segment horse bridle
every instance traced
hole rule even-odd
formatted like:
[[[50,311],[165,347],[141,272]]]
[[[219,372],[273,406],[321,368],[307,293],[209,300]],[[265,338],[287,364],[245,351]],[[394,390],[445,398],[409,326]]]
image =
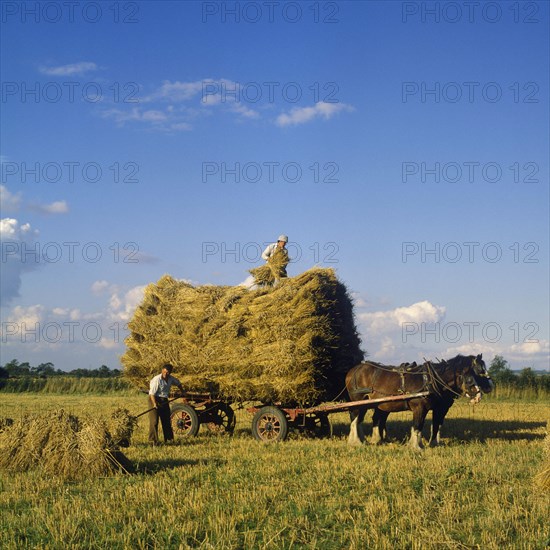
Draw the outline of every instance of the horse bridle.
[[[436,370],[430,361],[426,361],[427,369],[431,379],[431,385],[434,391],[440,395],[439,389],[442,388],[452,393],[456,397],[460,397],[464,395],[472,401],[476,403],[480,401],[482,394],[480,387],[478,386],[474,375],[461,373],[457,372],[456,368],[452,369],[455,379],[455,386],[462,389],[461,393],[457,392],[444,381],[441,376]],[[487,374],[479,372],[475,367],[480,367],[477,362],[477,358],[474,358],[470,366],[476,375],[490,378]],[[441,361],[447,367],[452,367],[446,360]],[[470,394],[471,389],[475,390],[475,396]],[[468,389],[463,389],[466,384]]]

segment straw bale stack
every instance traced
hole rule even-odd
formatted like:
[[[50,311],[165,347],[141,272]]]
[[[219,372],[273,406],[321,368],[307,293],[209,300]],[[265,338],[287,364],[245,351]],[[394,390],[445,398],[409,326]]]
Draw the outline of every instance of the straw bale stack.
[[[75,416],[61,410],[48,414],[27,415],[0,433],[0,469],[15,472],[25,471],[40,467],[45,474],[57,475],[67,479],[82,479],[92,476],[106,475],[116,471],[129,472],[133,470],[132,464],[118,449],[113,443],[105,421],[98,419],[87,419],[82,422]]]
[[[311,403],[335,397],[343,389],[345,373],[364,358],[354,321],[352,304],[345,287],[337,278],[333,270],[314,268],[296,277],[280,279],[275,287],[262,287],[252,290],[242,287],[216,286],[194,286],[165,275],[158,282],[147,286],[142,304],[137,308],[129,326],[131,333],[126,340],[127,350],[122,357],[125,377],[140,388],[146,388],[151,377],[159,373],[162,365],[168,361],[175,366],[175,374],[188,391],[208,391],[221,398],[234,402],[251,401],[295,403]]]

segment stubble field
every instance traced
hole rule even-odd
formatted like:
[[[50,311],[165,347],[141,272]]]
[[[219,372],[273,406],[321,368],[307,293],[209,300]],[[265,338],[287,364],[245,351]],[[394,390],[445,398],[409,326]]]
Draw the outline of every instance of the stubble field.
[[[349,447],[346,442],[348,423],[347,414],[331,415],[334,437],[322,440],[296,437],[279,444],[262,444],[252,439],[250,414],[237,410],[237,425],[234,436],[213,435],[202,426],[198,437],[169,446],[149,447],[146,441],[146,417],[141,418],[130,448],[123,450],[136,466],[138,473],[72,482],[41,474],[39,470],[14,474],[0,473],[0,548],[177,548],[248,549],[481,548],[512,548],[541,549],[550,547],[548,523],[550,498],[533,480],[545,462],[543,449],[549,414],[549,400],[485,400],[474,408],[462,399],[451,408],[443,429],[443,446],[416,453],[403,444],[409,433],[411,414],[391,415],[387,425],[391,442],[381,446]],[[95,415],[109,416],[116,407],[126,407],[133,415],[145,410],[145,397],[123,393],[107,395],[2,394],[0,417],[18,418],[26,412],[40,412],[62,408],[78,416]]]

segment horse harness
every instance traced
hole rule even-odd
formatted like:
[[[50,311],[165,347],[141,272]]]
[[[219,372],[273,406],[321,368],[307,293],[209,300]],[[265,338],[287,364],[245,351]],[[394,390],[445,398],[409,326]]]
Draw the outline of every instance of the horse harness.
[[[406,390],[405,377],[406,374],[422,374],[423,378],[423,385],[419,392],[430,391],[430,377],[428,373],[430,369],[424,367],[426,364],[418,366],[416,362],[410,363],[402,363],[398,366],[391,366],[383,365],[379,363],[369,362],[372,365],[377,369],[375,372],[384,371],[394,373],[400,375],[400,387],[398,391],[401,394],[410,393]],[[364,393],[368,394],[377,391],[377,393],[384,393],[374,389],[374,383],[372,388],[366,387],[359,388],[356,379],[358,371],[356,370],[353,377],[354,391],[356,393]]]
[[[406,390],[405,375],[417,375],[422,374],[423,380],[422,388],[416,391],[434,393],[441,396],[442,391],[449,391],[459,398],[460,394],[450,387],[441,377],[434,367],[431,361],[427,361],[420,366],[416,362],[410,363],[403,363],[398,366],[388,366],[372,362],[368,362],[376,368],[375,373],[382,371],[398,374],[400,378],[400,383],[399,394],[404,394],[411,393]],[[372,387],[358,387],[357,378],[358,371],[356,370],[353,377],[354,392],[368,394],[376,392],[384,395],[382,391],[376,390],[373,383]],[[447,361],[442,361],[443,364],[448,365]]]

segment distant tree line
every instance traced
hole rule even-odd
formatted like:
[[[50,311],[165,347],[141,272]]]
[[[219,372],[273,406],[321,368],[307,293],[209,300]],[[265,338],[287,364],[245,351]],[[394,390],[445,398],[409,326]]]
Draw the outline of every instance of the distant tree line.
[[[42,363],[35,367],[26,362],[21,363],[14,359],[0,367],[0,379],[28,377],[37,377],[41,378],[57,376],[71,376],[83,378],[112,378],[121,376],[120,369],[111,369],[103,365],[96,369],[74,369],[68,372],[56,369],[51,362]],[[541,390],[550,391],[550,374],[537,372],[530,368],[525,368],[518,372],[512,371],[503,356],[496,355],[492,361],[489,369],[489,373],[497,386],[501,385],[523,389],[529,388]]]
[[[509,368],[508,361],[502,357],[504,356],[496,355],[492,361],[488,372],[498,388],[499,385],[513,387],[520,389],[534,389],[546,391],[550,391],[550,374],[537,372],[531,368],[525,368],[518,372],[513,371]]]
[[[68,372],[55,368],[52,362],[42,363],[35,367],[26,362],[20,363],[18,360],[14,359],[0,367],[0,379],[28,377],[36,377],[43,378],[57,376],[71,376],[85,378],[108,378],[119,377],[122,372],[118,369],[109,369],[105,364],[96,369],[84,369],[82,368],[74,369]]]

